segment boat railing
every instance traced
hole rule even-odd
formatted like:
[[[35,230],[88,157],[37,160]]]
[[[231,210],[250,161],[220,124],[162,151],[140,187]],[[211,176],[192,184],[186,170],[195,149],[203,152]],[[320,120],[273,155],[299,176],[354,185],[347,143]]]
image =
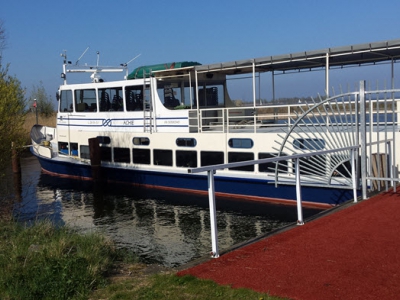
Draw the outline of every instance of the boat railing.
[[[289,127],[294,124],[298,117],[316,103],[300,103],[298,104],[259,106],[244,106],[219,108],[211,108],[193,109],[189,111],[189,127],[190,132],[221,132],[225,133],[246,132],[264,132],[277,127]],[[334,126],[338,124],[338,120],[342,122],[354,123],[357,118],[358,110],[355,104],[358,93],[350,93],[351,98],[332,103],[323,108],[318,108],[320,111],[312,110],[307,113],[311,123],[313,119],[317,125],[324,126]],[[373,126],[378,126],[385,117],[385,124],[397,124],[400,119],[400,107],[398,103],[400,99],[396,98],[389,101],[378,99],[369,99],[367,112],[368,118],[368,125]],[[376,97],[376,93],[369,95]],[[344,114],[347,118],[342,118]],[[308,126],[304,124],[298,126]],[[322,118],[326,120],[319,120]]]

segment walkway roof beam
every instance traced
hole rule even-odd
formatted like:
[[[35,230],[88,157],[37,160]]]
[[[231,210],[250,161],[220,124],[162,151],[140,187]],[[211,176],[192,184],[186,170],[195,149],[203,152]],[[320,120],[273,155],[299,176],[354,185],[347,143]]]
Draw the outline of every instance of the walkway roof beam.
[[[256,72],[267,72],[278,71],[299,70],[319,68],[325,68],[327,53],[329,56],[329,64],[330,68],[347,66],[352,65],[359,65],[383,62],[395,61],[400,58],[400,39],[394,40],[355,45],[302,52],[289,54],[264,57],[259,58],[228,62],[213,64],[194,66],[199,73],[208,72],[221,72],[225,74],[231,75],[239,73],[253,73],[253,64],[254,62]]]

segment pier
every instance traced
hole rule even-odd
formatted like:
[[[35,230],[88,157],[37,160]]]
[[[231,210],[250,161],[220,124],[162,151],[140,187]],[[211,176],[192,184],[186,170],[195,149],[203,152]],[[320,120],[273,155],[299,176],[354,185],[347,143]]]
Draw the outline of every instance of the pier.
[[[400,271],[400,216],[397,212],[400,208],[400,193],[390,190],[357,203],[350,202],[326,212],[312,220],[307,220],[304,226],[291,226],[268,235],[258,240],[221,255],[218,259],[212,259],[178,272],[178,275],[191,275],[204,279],[210,279],[222,285],[229,285],[235,288],[247,288],[277,296],[297,299],[396,299],[400,293],[399,281]]]

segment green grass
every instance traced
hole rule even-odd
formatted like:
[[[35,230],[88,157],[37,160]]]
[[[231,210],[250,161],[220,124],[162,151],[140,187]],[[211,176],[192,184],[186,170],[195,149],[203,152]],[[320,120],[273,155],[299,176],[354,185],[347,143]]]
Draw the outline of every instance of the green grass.
[[[258,293],[254,291],[246,289],[234,289],[229,286],[221,286],[209,280],[201,280],[191,276],[186,276],[180,277],[173,274],[158,274],[148,277],[134,278],[111,284],[105,288],[95,292],[90,299],[108,299],[112,300],[145,299],[168,299],[175,300],[200,299],[204,300],[211,299],[237,299],[276,300],[284,298],[273,297],[263,293]]]
[[[112,242],[100,235],[94,233],[81,235],[65,227],[55,227],[48,221],[42,221],[32,226],[26,227],[12,221],[0,221],[0,299],[124,299],[262,299],[266,300],[281,299],[245,289],[233,289],[228,286],[220,286],[211,281],[198,279],[190,276],[178,277],[171,271],[146,276],[146,266],[137,262],[137,258],[128,251],[116,250]]]
[[[91,291],[106,284],[105,273],[112,266],[116,251],[111,242],[97,234],[80,235],[67,228],[56,228],[49,222],[41,222],[31,227],[24,227],[13,222],[2,222],[0,226],[0,299],[86,299]]]

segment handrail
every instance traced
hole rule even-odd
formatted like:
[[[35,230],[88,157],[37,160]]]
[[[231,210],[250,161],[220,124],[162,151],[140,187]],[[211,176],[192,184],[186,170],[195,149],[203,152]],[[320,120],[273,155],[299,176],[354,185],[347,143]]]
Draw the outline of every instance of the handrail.
[[[357,202],[357,185],[355,161],[356,153],[360,146],[348,146],[350,147],[337,148],[339,149],[322,150],[308,153],[304,153],[281,157],[277,157],[254,160],[250,161],[236,162],[225,164],[219,164],[196,168],[188,168],[188,173],[192,174],[196,173],[207,172],[208,192],[209,198],[210,214],[212,249],[211,256],[215,258],[219,257],[218,241],[217,224],[216,215],[215,192],[214,175],[217,170],[232,167],[238,167],[265,163],[278,162],[283,160],[294,159],[296,160],[295,168],[296,184],[296,194],[298,218],[297,223],[299,225],[303,225],[304,223],[302,212],[301,195],[300,164],[300,158],[309,157],[317,155],[321,155],[336,152],[350,150],[351,152],[351,162],[352,184],[354,202]]]

